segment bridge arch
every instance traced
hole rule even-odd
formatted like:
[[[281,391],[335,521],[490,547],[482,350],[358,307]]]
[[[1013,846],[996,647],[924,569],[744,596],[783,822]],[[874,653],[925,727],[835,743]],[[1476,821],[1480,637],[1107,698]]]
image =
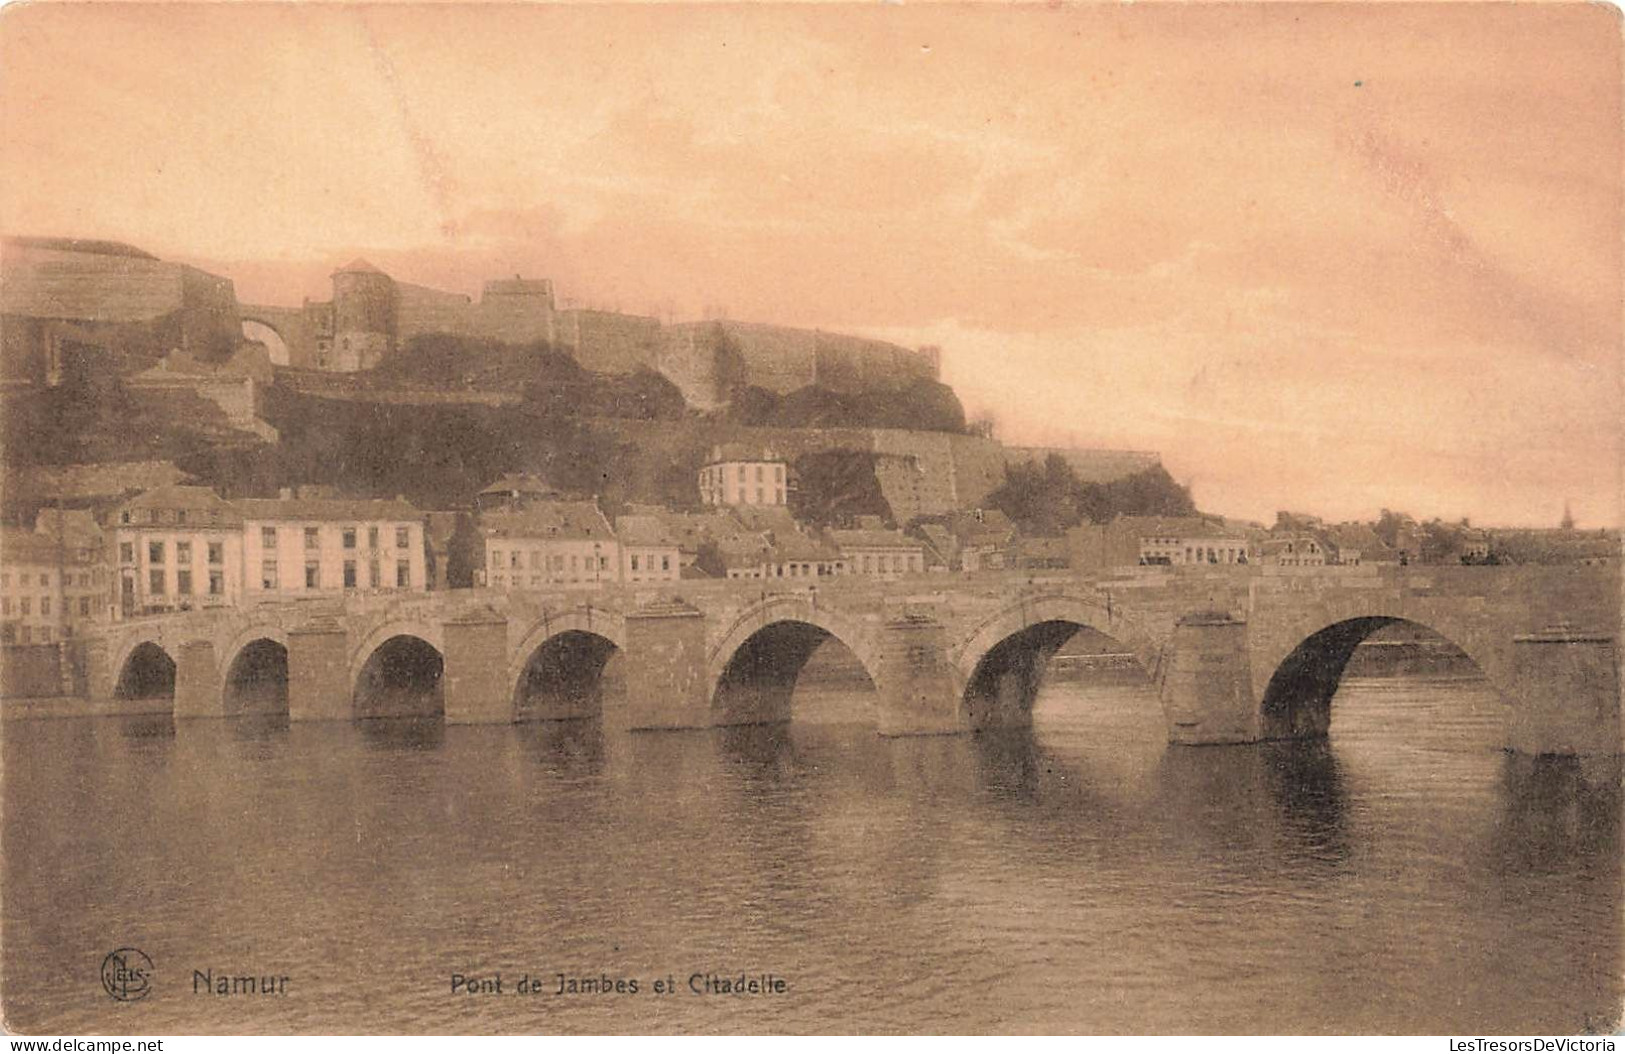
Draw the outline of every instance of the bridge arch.
[[[123,652],[114,668],[113,696],[125,700],[166,698],[173,702],[176,687],[177,665],[174,655],[158,640],[147,636],[132,642]]]
[[[981,622],[949,653],[961,690],[961,711],[969,729],[1029,725],[1044,668],[1051,656],[1079,630],[1092,630],[1114,640],[1132,653],[1149,676],[1157,676],[1163,644],[1149,634],[1136,616],[1105,596],[1049,594],[1023,598]]]
[[[856,657],[873,685],[880,688],[879,660],[861,622],[819,606],[810,596],[778,595],[754,604],[733,621],[709,653],[707,695],[716,724],[756,724],[788,721],[795,684],[812,653],[829,639],[835,639]]]
[[[284,366],[291,366],[291,353],[286,340],[276,325],[261,318],[245,315],[241,318],[241,329],[245,339],[258,342],[265,346],[269,360],[273,365]]]
[[[352,713],[357,718],[382,717],[424,717],[444,715],[444,641],[439,625],[421,622],[389,622],[368,632],[351,655]]]
[[[1415,614],[1377,607],[1374,613],[1341,615],[1316,621],[1289,634],[1294,641],[1282,655],[1278,648],[1261,653],[1255,675],[1264,679],[1259,697],[1259,733],[1264,740],[1323,738],[1329,733],[1333,700],[1356,648],[1374,633],[1388,626],[1407,625],[1425,630],[1461,650],[1505,702],[1509,697],[1504,657],[1470,628],[1456,627],[1454,632],[1445,630],[1433,620],[1424,621]]]
[[[288,710],[288,656],[286,631],[276,627],[255,627],[238,634],[222,654],[221,700],[223,711],[227,716],[245,712],[286,714]]]
[[[510,659],[507,681],[513,688],[513,720],[565,720],[600,716],[605,670],[610,661],[625,648],[625,619],[616,613],[585,605],[564,613],[546,616],[527,633]]]

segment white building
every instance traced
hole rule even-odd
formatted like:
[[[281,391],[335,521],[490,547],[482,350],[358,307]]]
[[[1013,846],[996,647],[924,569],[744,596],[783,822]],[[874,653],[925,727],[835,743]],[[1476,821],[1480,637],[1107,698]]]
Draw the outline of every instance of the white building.
[[[386,500],[301,496],[285,490],[277,499],[240,499],[235,503],[243,519],[244,594],[248,599],[359,591],[425,591],[427,587],[421,513],[403,499]]]
[[[702,502],[707,505],[787,505],[788,471],[786,461],[770,450],[753,449],[739,444],[724,444],[713,449],[706,463],[699,472],[699,488]]]
[[[590,588],[619,580],[620,553],[616,535],[594,501],[538,501],[521,510],[499,512],[483,516],[480,527],[485,537],[485,567],[475,583],[496,589],[516,589],[564,586]]]
[[[116,509],[112,528],[115,560],[119,582],[118,608],[125,615],[233,604],[241,599],[243,576],[242,517],[238,510],[205,486],[170,485],[145,492]]]

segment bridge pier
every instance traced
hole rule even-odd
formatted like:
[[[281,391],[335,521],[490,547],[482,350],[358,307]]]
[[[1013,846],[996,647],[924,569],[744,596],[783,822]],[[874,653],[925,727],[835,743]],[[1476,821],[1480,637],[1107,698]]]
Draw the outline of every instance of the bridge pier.
[[[1175,625],[1159,687],[1170,742],[1191,745],[1252,743],[1260,739],[1258,707],[1252,687],[1247,623],[1220,612],[1205,612],[1182,617]]]
[[[444,622],[444,719],[447,724],[499,724],[513,722],[514,685],[506,683],[508,666],[507,619],[493,612],[483,612]]]
[[[85,673],[88,697],[94,700],[111,700],[116,688],[119,671],[114,668],[115,657],[112,653],[107,639],[102,636],[80,638],[78,645]]]
[[[704,614],[676,598],[670,601],[644,607],[625,616],[627,728],[645,730],[706,728],[713,724],[707,692],[707,650]]]
[[[1519,635],[1513,641],[1513,709],[1508,744],[1514,752],[1539,755],[1596,755],[1625,754],[1625,739],[1622,734],[1619,658],[1614,635],[1602,632],[1588,632],[1560,624],[1538,633]]]
[[[206,640],[191,640],[183,643],[176,649],[175,662],[176,669],[173,705],[174,717],[219,717],[224,715],[223,678],[218,668],[213,642]]]
[[[877,731],[884,736],[955,734],[967,730],[959,705],[959,692],[945,649],[945,629],[935,618],[920,614],[907,614],[884,625],[879,653]]]
[[[288,631],[287,649],[289,717],[290,721],[347,720],[352,716],[351,681],[348,657],[348,634],[336,619],[323,617]]]

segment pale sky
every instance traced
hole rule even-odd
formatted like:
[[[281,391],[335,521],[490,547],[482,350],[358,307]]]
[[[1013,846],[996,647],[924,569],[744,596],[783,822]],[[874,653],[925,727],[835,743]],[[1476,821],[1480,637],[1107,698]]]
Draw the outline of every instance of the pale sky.
[[[116,239],[232,276],[244,302],[326,297],[331,267],[363,254],[401,279],[476,293],[485,276],[551,276],[563,297],[688,318],[721,304],[731,316],[943,345],[945,375],[971,412],[993,414],[1005,441],[1155,449],[1206,510],[1269,520],[1278,507],[1362,519],[1384,506],[1484,523],[1554,525],[1567,498],[1583,527],[1620,523],[1622,390],[1620,13],[1602,4],[1162,6],[420,7],[8,5],[0,18],[0,230]]]

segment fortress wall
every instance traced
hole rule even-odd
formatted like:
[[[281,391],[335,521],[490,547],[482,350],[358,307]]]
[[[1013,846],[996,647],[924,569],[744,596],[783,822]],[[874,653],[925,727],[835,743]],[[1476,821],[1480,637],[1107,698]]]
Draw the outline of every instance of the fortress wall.
[[[549,297],[541,294],[518,294],[492,293],[488,291],[473,311],[474,330],[481,336],[511,344],[527,344],[537,342],[555,343],[557,339],[555,316]]]
[[[226,353],[241,340],[240,316],[233,281],[184,265],[178,265],[180,273],[181,300],[180,313],[184,345],[195,355],[212,355]]]
[[[744,383],[780,394],[785,394],[814,383],[816,372],[816,351],[818,335],[811,331],[758,324],[728,321],[688,324],[695,331],[699,341],[717,347],[717,334],[723,334],[737,347],[744,364]]]
[[[582,309],[568,309],[557,313],[557,342],[572,354],[583,368],[595,372],[619,374],[631,373],[641,368],[653,368],[658,360],[661,341],[661,324],[656,318]]]
[[[705,412],[722,406],[726,381],[717,350],[713,342],[702,339],[693,326],[674,326],[662,328],[656,351],[655,369],[675,385],[689,405]]]
[[[981,505],[989,494],[1004,483],[1007,452],[997,441],[976,436],[953,435],[948,437],[952,455],[954,487],[957,502],[961,508],[973,508]]]
[[[396,286],[396,331],[398,340],[402,343],[417,335],[435,333],[470,335],[475,332],[473,303],[468,296],[397,281]]]
[[[957,484],[952,436],[948,434],[890,429],[875,429],[870,432],[871,447],[878,453],[890,456],[882,461],[906,459],[912,463],[912,476],[906,476],[891,468],[880,482],[899,524],[915,517],[946,514],[958,508]],[[897,501],[886,488],[888,478],[898,495]]]
[[[816,379],[820,386],[836,391],[851,393],[895,390],[916,381],[934,379],[934,371],[929,358],[909,349],[890,343],[836,334],[818,333],[816,347]]]

